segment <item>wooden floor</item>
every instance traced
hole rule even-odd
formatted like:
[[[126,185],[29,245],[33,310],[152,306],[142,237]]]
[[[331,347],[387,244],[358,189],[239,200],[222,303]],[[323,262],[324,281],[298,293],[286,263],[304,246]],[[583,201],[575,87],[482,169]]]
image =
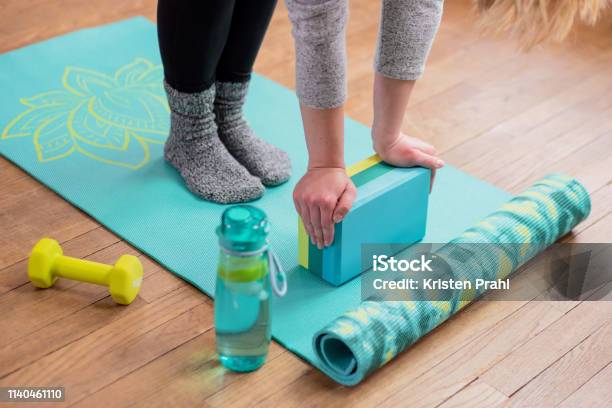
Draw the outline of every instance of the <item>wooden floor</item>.
[[[169,273],[8,162],[0,158],[0,386],[65,385],[68,404],[86,407],[101,406],[304,406],[550,406],[579,407],[612,405],[612,302],[479,302],[463,311],[357,387],[351,389],[340,386],[280,346],[273,343],[268,363],[254,374],[240,375],[225,372],[214,358],[213,304],[208,298]],[[447,0],[445,15],[423,79],[416,87],[404,129],[435,144],[449,163],[515,194],[547,172],[561,171],[579,178],[592,194],[593,208],[590,218],[565,240],[573,242],[612,242],[612,19],[594,29],[579,28],[565,45],[544,47],[526,55],[517,53],[512,41],[480,37],[467,1]],[[0,5],[0,53],[70,31],[141,14],[155,20],[155,1],[135,0],[1,0]],[[120,253],[136,253],[145,264],[146,274],[141,296],[129,307],[116,307],[102,287],[65,281],[48,290],[35,290],[26,280],[26,258],[33,244],[42,236],[56,237],[71,255],[112,263]],[[350,96],[347,114],[367,125],[371,120],[372,60],[377,27],[379,1],[351,0],[351,20],[348,32]],[[255,70],[287,86],[293,87],[293,50],[285,7],[279,4]]]

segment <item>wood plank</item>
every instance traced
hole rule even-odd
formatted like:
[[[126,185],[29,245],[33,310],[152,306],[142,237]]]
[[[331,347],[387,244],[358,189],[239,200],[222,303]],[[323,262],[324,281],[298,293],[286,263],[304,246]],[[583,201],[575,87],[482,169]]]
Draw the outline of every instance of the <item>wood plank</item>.
[[[480,380],[476,380],[441,404],[436,407],[439,408],[448,408],[471,407],[484,407],[491,408],[499,406],[508,400],[506,396],[494,388]]]
[[[25,366],[42,357],[94,332],[106,325],[139,309],[147,303],[152,303],[180,288],[188,286],[185,282],[167,272],[160,270],[156,272],[147,266],[147,262],[152,262],[141,258],[144,262],[144,267],[149,269],[149,274],[139,296],[127,307],[119,306],[108,296],[77,311],[42,327],[17,340],[0,347],[0,359],[3,363],[0,369],[0,378]],[[171,277],[171,282],[164,278],[155,280],[159,276]]]
[[[570,241],[576,243],[612,243],[612,213],[610,213],[599,220],[593,225],[586,229]]]
[[[217,359],[214,330],[210,329],[189,341],[150,362],[80,401],[77,405],[85,407],[111,405],[115,407],[126,407],[135,405],[150,406],[204,406],[204,399],[211,395],[216,391],[248,375],[231,373],[222,367]],[[269,363],[283,354],[290,354],[284,349],[273,341],[270,346],[267,364],[261,369],[267,369]]]
[[[33,363],[37,360],[66,346],[73,342],[85,337],[108,324],[140,309],[146,304],[143,300],[138,298],[128,307],[121,307],[116,305],[109,296],[108,296],[59,320],[43,327],[15,341],[0,347],[0,360],[2,364],[0,368],[0,378],[8,375],[28,365]]]
[[[219,407],[247,407],[260,405],[269,406],[265,400],[275,392],[278,388],[290,383],[300,378],[303,374],[311,369],[310,365],[297,358],[289,353],[284,353],[269,363],[263,370],[259,370],[252,374],[244,377],[239,381],[235,381],[225,387],[221,390],[205,400],[206,406]],[[276,374],[280,372],[284,373],[281,378]],[[250,391],[256,389],[256,394]]]
[[[606,324],[528,383],[511,397],[508,406],[515,407],[557,405],[567,398],[612,361],[612,349],[609,344],[612,337],[612,324]],[[515,376],[509,376],[508,380],[513,381]]]
[[[190,287],[185,287],[153,304],[144,306],[122,318],[116,320],[87,336],[72,343],[1,379],[0,384],[4,386],[19,384],[39,384],[39,386],[63,384],[69,384],[68,403],[74,403],[144,365],[148,362],[204,332],[212,327],[212,306],[204,301],[204,295]]]
[[[15,180],[15,184],[11,187],[13,199],[0,202],[0,225],[2,225],[2,232],[0,236],[0,246],[3,250],[0,254],[0,270],[26,258],[34,245],[41,238],[47,236],[54,238],[60,242],[64,242],[99,227],[97,223],[85,214],[77,210],[50,190],[27,177]],[[25,192],[20,188],[25,187]]]
[[[507,396],[511,396],[559,359],[601,327],[612,321],[612,304],[605,302],[589,301],[574,309],[530,340],[510,353],[502,360],[480,375],[480,379],[500,391]],[[600,358],[606,358],[604,354]]]
[[[241,401],[243,396],[250,396],[251,402],[246,405],[252,406],[255,400],[253,390],[257,390],[256,395],[266,394],[265,390],[272,390],[275,386],[275,381],[279,381],[278,375],[282,372],[283,376],[293,376],[292,371],[296,371],[299,377],[303,369],[308,368],[307,364],[284,350],[281,351],[267,362],[265,366],[254,372],[246,374],[233,373],[223,368],[217,360],[211,360],[207,365],[208,370],[197,376],[182,377],[181,381],[173,380],[159,393],[150,396],[142,402],[143,406],[159,407],[174,406],[211,406],[206,398],[218,391],[224,392],[228,387],[234,387],[242,393],[238,396],[229,396]],[[241,385],[249,383],[249,388]]]
[[[574,234],[579,234],[583,231],[592,226],[604,218],[612,212],[612,182],[590,194],[592,206],[591,207],[591,212],[587,219],[573,229]],[[562,240],[563,243],[565,240]]]
[[[403,403],[416,407],[423,407],[434,406],[441,403],[476,379],[481,374],[502,359],[506,355],[534,337],[562,317],[563,313],[547,302],[531,302],[509,318],[505,319],[488,332],[466,345],[449,357],[417,378],[408,380],[403,379],[394,381],[392,389],[386,390],[382,389],[380,394],[371,398],[380,399],[381,406],[396,406]],[[368,401],[369,405],[375,401]]]
[[[576,407],[587,408],[597,408],[609,406],[610,402],[612,399],[612,387],[609,385],[612,384],[612,364],[609,364],[588,382],[560,404],[559,408],[572,408]]]
[[[181,287],[189,285],[188,283],[172,273],[164,269],[143,255],[140,258],[143,264],[143,268],[149,271],[145,281],[143,283],[139,296],[141,298],[148,303],[152,303],[166,294],[170,293]]]
[[[15,168],[17,168],[11,164],[8,160],[1,156],[0,157],[0,170],[2,170],[4,175],[4,171],[10,171],[10,169]]]
[[[437,61],[429,58],[423,77],[416,84],[410,102],[410,106],[415,106],[462,83],[471,77],[487,71],[516,57],[516,53],[509,44],[486,38],[476,41],[460,36],[454,30],[449,32],[450,38],[446,41],[462,42],[452,50],[454,51]],[[432,54],[444,44],[444,40],[437,36],[432,50]],[[474,58],[475,55],[487,55],[487,59]]]
[[[602,173],[595,177],[584,178],[590,182],[587,187],[598,188],[605,185],[612,179],[612,175],[606,176],[605,169],[612,165],[612,159],[608,156],[602,156],[601,152],[612,147],[612,125],[606,122],[605,118],[612,116],[612,107],[591,122],[587,122],[578,129],[564,134],[550,143],[546,149],[547,155],[536,155],[532,152],[526,154],[509,167],[509,171],[516,170],[520,167],[531,169],[522,173],[522,177],[511,177],[512,182],[507,183],[509,191],[518,191],[526,188],[539,178],[548,173],[557,171],[576,176],[580,180],[586,166],[590,167],[588,173],[592,175],[598,174],[597,167],[601,167]],[[505,180],[509,179],[509,175],[505,175]],[[612,87],[609,93],[612,94]]]
[[[556,140],[555,143],[564,144],[567,148],[564,153],[557,149],[548,150],[554,157],[547,161],[548,166],[534,166],[533,172],[524,172],[524,177],[515,177],[509,188],[514,191],[523,190],[545,174],[557,172],[570,175],[580,181],[590,193],[609,185],[612,181],[612,174],[608,171],[612,166],[612,159],[608,153],[612,148],[612,126],[608,125],[607,129],[603,126],[599,126],[598,129],[587,125],[579,130]],[[581,141],[578,143],[568,142],[568,137],[575,137]],[[612,114],[611,110],[604,117]],[[600,118],[601,122],[605,123],[605,119]]]
[[[21,178],[28,177],[27,173],[18,167],[14,165],[6,159],[0,155],[0,169],[2,176],[0,179],[0,188],[2,188],[5,193],[0,199],[0,202],[4,201],[7,195],[15,193],[13,191],[9,191],[6,187],[9,183]]]
[[[317,369],[310,367],[303,376],[287,384],[283,381],[281,387],[276,387],[276,391],[270,394],[268,392],[265,399],[259,400],[256,406],[261,407],[275,407],[292,408],[309,407],[352,406],[345,398],[355,392],[355,389],[339,385]],[[242,405],[246,405],[246,398],[243,398]],[[358,387],[369,383],[365,382]]]
[[[608,62],[596,66],[591,75],[562,90],[559,94],[534,105],[521,113],[499,123],[476,138],[470,140],[444,153],[445,159],[464,170],[485,178],[493,172],[502,172],[525,154],[525,146],[530,146],[529,151],[540,152],[547,149],[549,144],[558,137],[583,125],[585,120],[595,121],[610,105],[609,91],[612,86],[612,71]],[[503,182],[503,180],[488,178],[489,182]],[[514,173],[516,178],[517,168],[513,168],[507,174]],[[523,165],[519,174],[524,174],[526,169]],[[508,184],[499,187],[510,188]],[[520,186],[512,192],[519,192]],[[581,141],[581,137],[577,136],[577,142]],[[599,118],[599,123],[604,122]]]
[[[156,0],[137,0],[118,2],[111,0],[95,0],[84,2],[77,0],[50,1],[38,0],[29,0],[27,1],[5,1],[3,15],[12,17],[3,19],[2,29],[0,31],[0,37],[4,40],[0,44],[0,52],[4,52],[82,28],[103,24],[138,15],[144,15],[150,18],[155,18]]]

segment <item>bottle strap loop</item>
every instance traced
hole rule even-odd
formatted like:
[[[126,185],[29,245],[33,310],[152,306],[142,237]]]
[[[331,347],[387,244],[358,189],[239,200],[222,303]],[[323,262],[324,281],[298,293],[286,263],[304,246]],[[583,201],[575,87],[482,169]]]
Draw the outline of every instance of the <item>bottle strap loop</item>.
[[[222,246],[220,248],[226,254],[238,257],[250,257],[259,255],[267,251],[267,258],[268,262],[271,287],[274,293],[279,297],[283,297],[287,292],[288,287],[286,274],[278,258],[272,249],[267,244],[262,247],[254,251],[237,251],[228,249]]]
[[[282,297],[287,293],[287,280],[286,275],[282,266],[278,258],[273,250],[269,248],[268,253],[268,262],[270,270],[270,278],[271,286],[273,291],[277,296]]]

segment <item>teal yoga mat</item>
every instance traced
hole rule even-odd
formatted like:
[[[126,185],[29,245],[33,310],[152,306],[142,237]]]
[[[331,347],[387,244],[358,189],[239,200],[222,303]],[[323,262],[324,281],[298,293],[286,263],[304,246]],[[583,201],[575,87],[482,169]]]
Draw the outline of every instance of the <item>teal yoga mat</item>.
[[[217,244],[214,230],[224,207],[200,200],[185,189],[178,174],[162,159],[162,145],[168,130],[168,111],[161,85],[162,77],[154,24],[143,18],[136,18],[100,27],[83,30],[0,55],[0,153],[117,234],[210,296],[214,293]],[[360,283],[358,278],[337,289],[297,266],[297,217],[293,209],[291,191],[306,167],[306,151],[296,97],[293,92],[261,76],[255,74],[246,106],[246,115],[256,133],[290,153],[295,176],[285,185],[270,189],[255,204],[267,212],[272,222],[271,242],[289,276],[289,295],[273,302],[273,335],[278,342],[315,365],[319,364],[312,347],[313,334],[344,313],[360,306]],[[438,175],[431,198],[425,242],[447,242],[492,212],[509,198],[509,194],[447,165]],[[349,164],[371,155],[369,128],[347,118],[346,125],[346,155]]]

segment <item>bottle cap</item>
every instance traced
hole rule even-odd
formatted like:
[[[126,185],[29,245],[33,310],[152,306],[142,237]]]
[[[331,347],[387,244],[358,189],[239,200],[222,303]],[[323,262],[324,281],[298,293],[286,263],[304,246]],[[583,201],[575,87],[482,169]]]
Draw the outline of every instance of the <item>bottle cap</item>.
[[[253,206],[247,205],[238,205],[227,208],[221,216],[221,223],[217,229],[217,233],[220,245],[227,249],[232,251],[243,252],[257,251],[267,244],[267,239],[270,227],[266,214],[261,210]]]

